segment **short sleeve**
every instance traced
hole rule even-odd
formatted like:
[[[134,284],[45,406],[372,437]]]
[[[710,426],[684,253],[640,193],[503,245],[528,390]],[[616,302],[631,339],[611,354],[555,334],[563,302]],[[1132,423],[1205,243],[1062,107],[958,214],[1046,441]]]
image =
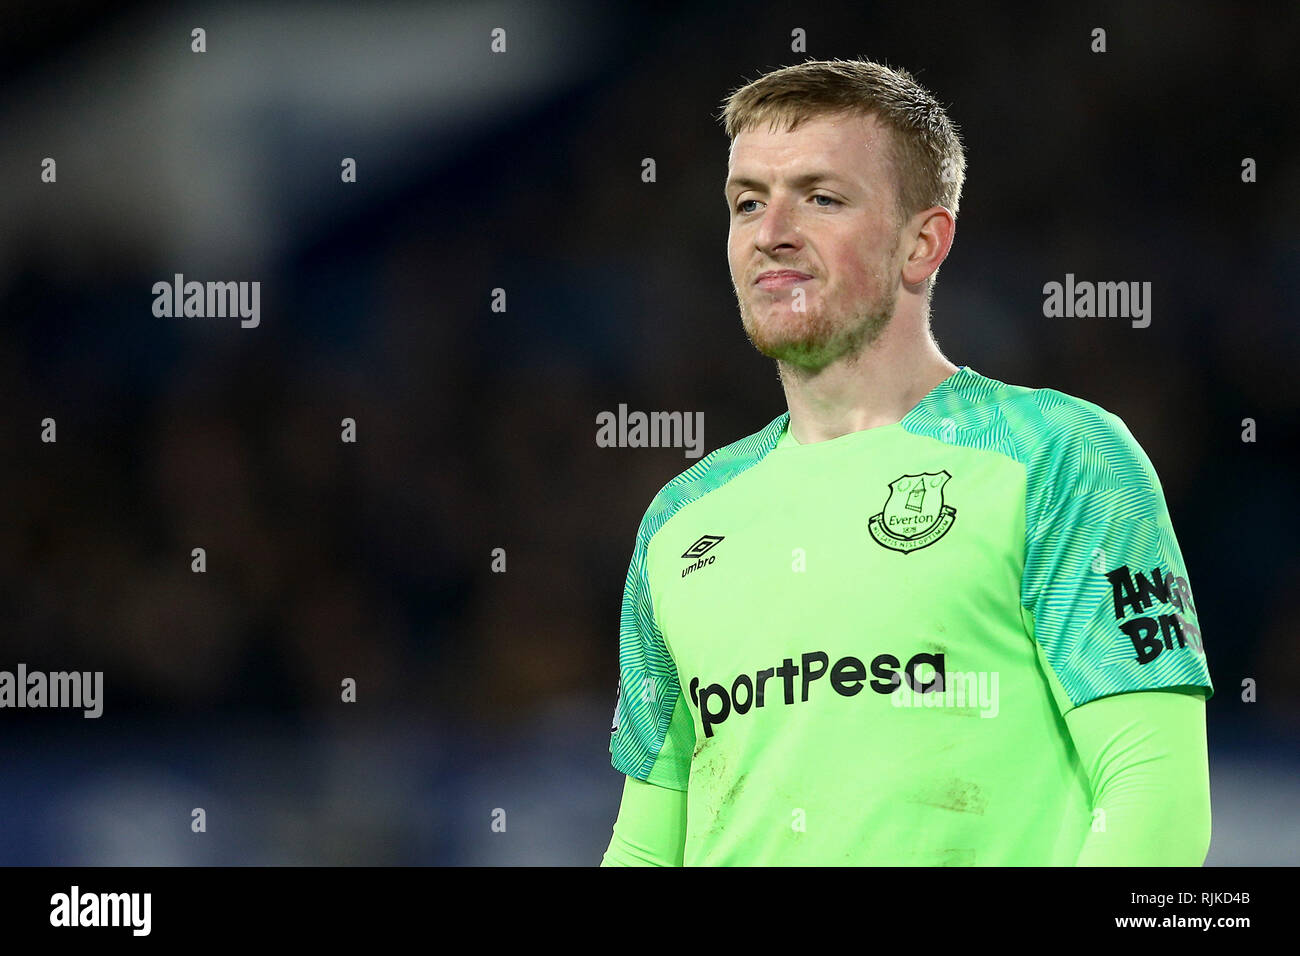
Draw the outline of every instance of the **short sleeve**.
[[[638,780],[677,790],[687,790],[695,738],[693,720],[681,693],[677,670],[656,621],[648,578],[649,533],[643,519],[626,578],[620,620],[619,663],[620,677],[610,743],[611,763],[617,770]]]
[[[1072,399],[1043,408],[1044,439],[1026,464],[1026,546],[1021,601],[1028,628],[1053,675],[1052,687],[1063,712],[1109,694],[1195,685],[1213,693],[1191,587],[1160,484],[1150,460],[1120,418],[1092,404]]]

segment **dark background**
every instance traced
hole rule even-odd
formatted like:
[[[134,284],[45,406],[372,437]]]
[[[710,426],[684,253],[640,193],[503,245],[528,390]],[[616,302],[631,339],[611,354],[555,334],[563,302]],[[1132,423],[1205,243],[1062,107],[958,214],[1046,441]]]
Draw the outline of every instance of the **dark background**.
[[[955,244],[936,285],[932,328],[947,358],[1005,382],[1064,390],[1119,414],[1156,464],[1187,565],[1217,693],[1208,706],[1215,825],[1209,864],[1295,864],[1300,844],[1296,509],[1300,267],[1296,58],[1300,8],[1256,10],[1235,3],[1035,5],[697,4],[172,4],[69,2],[11,5],[0,12],[0,439],[0,669],[103,670],[105,715],[0,709],[0,864],[296,863],[596,863],[607,842],[623,779],[607,765],[621,593],[638,521],[657,489],[693,462],[678,449],[597,448],[595,415],[619,408],[705,412],[705,452],[758,430],[786,408],[773,365],[744,341],[726,266],[725,137],[715,117],[725,94],[764,71],[809,59],[864,56],[907,68],[940,99],[962,131],[969,163]],[[1153,320],[1043,318],[1043,284],[1078,279],[1152,282]],[[261,321],[154,317],[152,284],[186,279],[261,281]],[[358,183],[340,183],[341,158],[357,159]],[[357,679],[358,702],[340,703],[341,678]],[[58,184],[39,181],[44,157],[58,160]],[[357,444],[339,441],[342,418],[357,419]],[[207,549],[207,573],[190,572],[191,548]],[[207,30],[207,53],[190,52],[191,28]],[[207,833],[190,832],[191,808],[207,810]],[[57,420],[58,443],[39,441],[44,417]],[[1106,29],[1108,53],[1090,52],[1093,28]],[[1241,182],[1242,158],[1258,162],[1258,183]],[[506,29],[507,53],[489,51],[495,27]],[[641,182],[642,158],[656,159],[657,182]],[[791,30],[806,30],[807,52],[791,52]],[[1242,442],[1242,419],[1257,421],[1258,441]],[[496,547],[507,550],[507,573],[489,568]],[[1258,682],[1258,703],[1241,701],[1245,679]],[[495,288],[508,294],[505,314],[490,309]]]

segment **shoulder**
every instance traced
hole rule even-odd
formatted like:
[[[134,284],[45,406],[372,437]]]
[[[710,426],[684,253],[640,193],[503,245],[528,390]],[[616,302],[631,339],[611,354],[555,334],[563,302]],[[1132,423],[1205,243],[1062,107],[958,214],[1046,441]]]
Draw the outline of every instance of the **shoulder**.
[[[1136,482],[1149,485],[1154,479],[1150,461],[1131,431],[1118,415],[1091,401],[1050,388],[1040,388],[1031,393],[1036,414],[1041,416],[1041,428],[1031,443],[1037,462],[1059,481],[1070,481],[1075,494],[1097,487],[1109,487]]]
[[[1096,403],[1054,388],[1012,385],[981,377],[978,402],[987,418],[995,421],[1004,429],[1010,451],[1033,474],[1101,475],[1108,470],[1130,471],[1137,467],[1144,471],[1149,463],[1134,436],[1119,416]]]
[[[760,461],[778,444],[790,415],[786,411],[757,431],[711,452],[664,484],[653,498],[643,517],[638,534],[638,543],[645,544],[675,514],[693,502],[722,487]]]
[[[1060,527],[1062,521],[1078,528],[1089,524],[1138,521],[1164,511],[1163,490],[1150,458],[1121,418],[1101,405],[1053,388],[1027,389],[1009,403],[1008,416],[1019,425],[1014,429],[1016,454],[1025,467],[1027,532],[1031,536]]]

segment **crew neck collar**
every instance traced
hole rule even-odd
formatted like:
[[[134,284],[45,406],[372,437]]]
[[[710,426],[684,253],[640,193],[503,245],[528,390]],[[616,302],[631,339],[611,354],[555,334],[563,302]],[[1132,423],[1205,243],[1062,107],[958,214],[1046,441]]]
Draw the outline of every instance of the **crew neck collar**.
[[[920,407],[933,399],[937,394],[950,388],[959,379],[975,373],[967,365],[962,365],[928,392],[900,421],[847,433],[831,439],[805,444],[799,443],[793,436],[790,430],[790,415],[786,412],[782,436],[777,445],[778,448],[808,448],[824,446],[838,446],[856,443],[890,433],[902,428],[903,422]]]

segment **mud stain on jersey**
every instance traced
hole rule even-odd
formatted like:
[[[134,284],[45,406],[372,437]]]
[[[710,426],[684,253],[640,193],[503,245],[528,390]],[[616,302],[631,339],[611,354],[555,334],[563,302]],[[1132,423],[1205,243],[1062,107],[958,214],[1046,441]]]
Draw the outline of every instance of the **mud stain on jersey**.
[[[944,779],[912,794],[911,802],[964,813],[983,815],[987,808],[988,800],[981,787],[976,783],[955,778]]]

